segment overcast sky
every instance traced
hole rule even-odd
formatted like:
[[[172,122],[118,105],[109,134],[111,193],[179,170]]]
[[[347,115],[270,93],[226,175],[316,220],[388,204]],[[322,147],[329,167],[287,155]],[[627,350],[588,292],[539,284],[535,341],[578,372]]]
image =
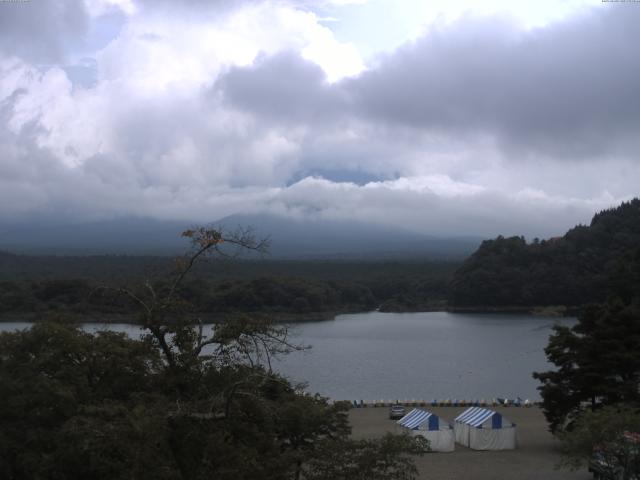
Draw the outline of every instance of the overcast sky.
[[[397,226],[432,234],[554,236],[591,217],[594,212],[638,195],[640,180],[640,3],[546,0],[529,1],[503,0],[273,0],[35,0],[0,2],[0,222],[54,220],[91,221],[130,215],[205,223],[231,214],[268,212],[286,216],[356,220]]]

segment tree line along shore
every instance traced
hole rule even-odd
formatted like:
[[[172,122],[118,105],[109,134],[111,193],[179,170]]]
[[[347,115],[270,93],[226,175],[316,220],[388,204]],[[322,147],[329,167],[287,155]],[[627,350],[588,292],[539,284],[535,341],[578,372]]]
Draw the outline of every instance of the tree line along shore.
[[[634,200],[596,214],[589,225],[578,225],[563,236],[544,240],[534,239],[528,242],[522,237],[499,237],[485,242],[464,262],[420,259],[412,261],[260,260],[206,260],[195,268],[191,278],[181,286],[181,298],[189,303],[193,315],[219,321],[235,313],[268,314],[278,321],[300,321],[333,318],[336,314],[371,311],[400,312],[447,310],[455,312],[530,313],[557,315],[576,315],[585,305],[604,301],[614,291],[632,291],[640,285],[636,271],[640,256],[640,200]],[[149,280],[158,292],[167,287],[165,278],[175,269],[174,260],[166,257],[109,256],[66,257],[17,255],[0,252],[0,319],[41,317],[48,314],[66,314],[81,318],[93,317],[106,319],[132,315],[136,308],[128,298],[117,294],[117,288]]]

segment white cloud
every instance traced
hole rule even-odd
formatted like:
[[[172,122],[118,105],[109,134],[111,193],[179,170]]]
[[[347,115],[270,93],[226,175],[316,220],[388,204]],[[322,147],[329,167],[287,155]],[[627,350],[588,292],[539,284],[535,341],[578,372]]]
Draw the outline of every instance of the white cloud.
[[[339,43],[328,29],[321,28],[313,35],[313,39],[301,52],[303,57],[321,66],[325,72],[328,81],[335,82],[346,77],[355,76],[362,72],[365,68],[364,64],[356,47],[352,44]]]
[[[475,234],[489,236],[504,235],[552,236],[561,234],[578,222],[588,222],[593,212],[618,203],[626,198],[615,198],[608,194],[589,199],[547,195],[543,192],[526,189],[510,193],[457,182],[444,176],[433,178],[402,178],[392,182],[373,182],[361,187],[351,183],[337,183],[317,178],[306,178],[287,188],[270,193],[268,201],[262,207],[255,207],[249,211],[260,211],[298,217],[315,217],[336,220],[348,220],[356,218],[361,221],[407,229],[426,234],[443,235]]]
[[[115,10],[119,10],[128,15],[134,14],[137,10],[134,0],[84,0],[87,11],[93,17],[97,17],[111,13]]]

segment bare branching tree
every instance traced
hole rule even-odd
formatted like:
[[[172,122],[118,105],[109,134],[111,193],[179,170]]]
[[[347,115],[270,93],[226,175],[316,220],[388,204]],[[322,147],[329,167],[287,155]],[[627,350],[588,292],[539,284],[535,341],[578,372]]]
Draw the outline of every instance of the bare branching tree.
[[[237,316],[216,324],[211,330],[190,306],[186,280],[200,261],[209,255],[228,257],[246,250],[263,252],[268,244],[245,229],[228,234],[218,229],[195,228],[182,233],[191,243],[191,250],[177,262],[168,279],[148,281],[129,288],[112,289],[130,299],[139,308],[144,337],[138,341],[110,331],[94,335],[64,324],[37,324],[29,331],[0,335],[3,356],[0,367],[0,405],[0,440],[8,438],[20,448],[0,450],[0,478],[75,478],[190,479],[200,478],[286,480],[373,479],[414,479],[417,473],[412,458],[424,450],[409,437],[362,441],[350,439],[347,402],[332,402],[318,394],[310,395],[302,386],[293,384],[272,369],[274,357],[300,348],[289,337],[287,328],[260,317]],[[15,405],[21,405],[26,415],[15,415]],[[32,469],[34,475],[25,475],[25,468]]]
[[[165,285],[159,288],[149,280],[135,288],[116,288],[117,292],[127,297],[138,306],[142,328],[147,332],[146,338],[159,348],[168,368],[184,375],[185,370],[200,370],[213,366],[217,368],[247,366],[253,369],[251,375],[231,384],[224,392],[216,394],[204,415],[214,416],[212,405],[222,406],[223,414],[228,415],[232,399],[249,394],[275,378],[272,374],[272,361],[275,356],[306,348],[290,341],[287,326],[273,324],[270,319],[258,316],[237,315],[210,328],[205,325],[201,317],[192,313],[188,302],[181,297],[181,288],[198,263],[208,257],[221,258],[234,258],[245,252],[266,253],[269,245],[269,238],[258,238],[250,228],[240,228],[227,232],[220,229],[204,227],[195,227],[183,232],[182,236],[190,241],[190,247],[184,255],[176,259],[174,269]]]

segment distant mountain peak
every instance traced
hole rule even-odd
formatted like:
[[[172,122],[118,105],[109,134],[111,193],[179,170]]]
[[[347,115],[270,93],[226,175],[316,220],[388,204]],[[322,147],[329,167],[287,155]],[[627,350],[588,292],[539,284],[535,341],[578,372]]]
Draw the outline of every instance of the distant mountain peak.
[[[252,227],[257,237],[271,237],[270,255],[274,258],[364,258],[368,259],[401,257],[462,258],[471,253],[480,242],[480,238],[469,237],[447,238],[425,235],[407,230],[348,220],[330,220],[319,218],[294,218],[269,214],[265,215],[230,215],[211,224],[215,227],[223,226],[231,230],[240,227]],[[192,226],[194,222],[163,221],[141,218],[122,218],[82,224],[30,224],[0,225],[0,249],[12,252],[75,255],[114,253],[157,255],[174,255],[182,252],[189,246],[180,235],[182,231]]]

